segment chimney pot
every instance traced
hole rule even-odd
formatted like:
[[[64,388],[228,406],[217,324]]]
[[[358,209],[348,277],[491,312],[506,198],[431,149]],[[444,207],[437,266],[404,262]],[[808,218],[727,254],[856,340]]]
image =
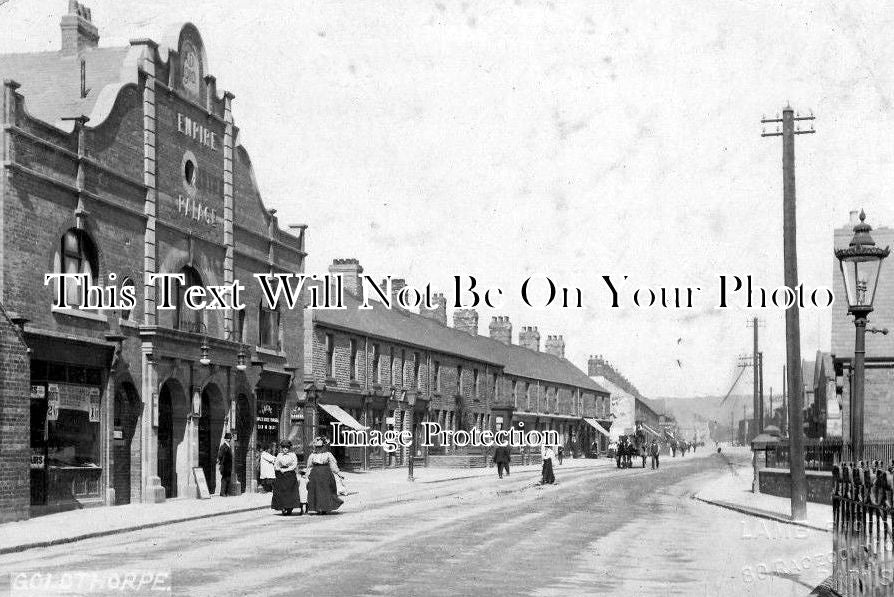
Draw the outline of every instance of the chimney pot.
[[[87,49],[98,47],[99,35],[98,28],[93,24],[91,10],[75,0],[70,0],[67,14],[63,15],[60,22],[61,36],[61,51],[66,54],[75,54]]]

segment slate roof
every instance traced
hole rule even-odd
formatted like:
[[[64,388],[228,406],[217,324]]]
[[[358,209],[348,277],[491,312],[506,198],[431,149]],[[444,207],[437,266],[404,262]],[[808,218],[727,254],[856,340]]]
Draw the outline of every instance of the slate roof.
[[[358,310],[359,299],[345,292],[346,310],[313,310],[314,321],[323,325],[432,350],[502,367],[506,374],[572,386],[608,394],[606,390],[566,359],[535,351],[516,345],[508,345],[484,336],[469,334],[444,325],[418,314],[397,309],[387,309],[379,302],[371,301],[372,310]]]
[[[126,57],[131,47],[124,46],[87,49],[80,53],[44,52],[0,55],[0,79],[11,79],[21,84],[18,91],[25,97],[25,108],[31,116],[67,131],[72,130],[73,124],[60,120],[64,118],[91,114],[101,92],[106,86],[119,83],[127,78],[123,72]],[[89,90],[85,98],[80,97],[80,58],[85,60],[86,65],[85,72],[86,86]],[[130,78],[136,75],[131,73]]]

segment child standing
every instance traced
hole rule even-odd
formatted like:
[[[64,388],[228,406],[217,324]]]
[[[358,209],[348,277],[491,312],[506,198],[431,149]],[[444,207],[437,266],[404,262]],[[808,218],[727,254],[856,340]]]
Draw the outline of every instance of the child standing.
[[[298,482],[299,498],[299,515],[307,513],[308,497],[308,478],[306,469],[301,469],[299,472]]]

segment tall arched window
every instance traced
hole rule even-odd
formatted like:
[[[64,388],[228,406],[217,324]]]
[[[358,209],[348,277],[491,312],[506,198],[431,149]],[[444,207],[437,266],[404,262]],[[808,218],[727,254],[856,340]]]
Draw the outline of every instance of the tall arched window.
[[[120,316],[120,318],[126,321],[130,321],[133,314],[133,309],[122,309]],[[121,288],[128,287],[134,287],[135,285],[133,279],[127,276],[121,284]],[[133,296],[136,296],[135,292]]]
[[[191,286],[202,286],[203,282],[198,272],[190,266],[186,266],[179,272],[184,275],[185,281],[183,285],[175,282],[177,299],[176,308],[174,315],[174,328],[180,330],[195,333],[199,333],[203,332],[203,315],[201,310],[194,310],[187,307],[184,301],[184,296],[187,289]]]
[[[98,281],[98,257],[95,245],[90,237],[85,231],[71,228],[61,237],[59,251],[56,255],[55,264],[56,273],[79,274],[87,274],[89,281],[95,285]],[[69,305],[80,306],[80,284],[74,281],[66,283],[66,299]]]

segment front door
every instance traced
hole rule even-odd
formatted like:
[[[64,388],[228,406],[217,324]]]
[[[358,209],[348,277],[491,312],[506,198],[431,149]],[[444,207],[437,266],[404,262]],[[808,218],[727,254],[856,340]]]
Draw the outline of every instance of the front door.
[[[208,395],[204,390],[201,397],[202,416],[199,418],[198,433],[198,454],[199,464],[203,470],[210,493],[214,494],[216,490],[216,475],[215,467],[217,454],[211,449],[213,448],[211,423],[210,400]]]
[[[162,389],[159,396],[158,413],[158,444],[157,473],[165,490],[166,498],[177,497],[177,487],[175,481],[174,443],[173,430],[173,418],[172,397],[169,389],[166,384]]]

